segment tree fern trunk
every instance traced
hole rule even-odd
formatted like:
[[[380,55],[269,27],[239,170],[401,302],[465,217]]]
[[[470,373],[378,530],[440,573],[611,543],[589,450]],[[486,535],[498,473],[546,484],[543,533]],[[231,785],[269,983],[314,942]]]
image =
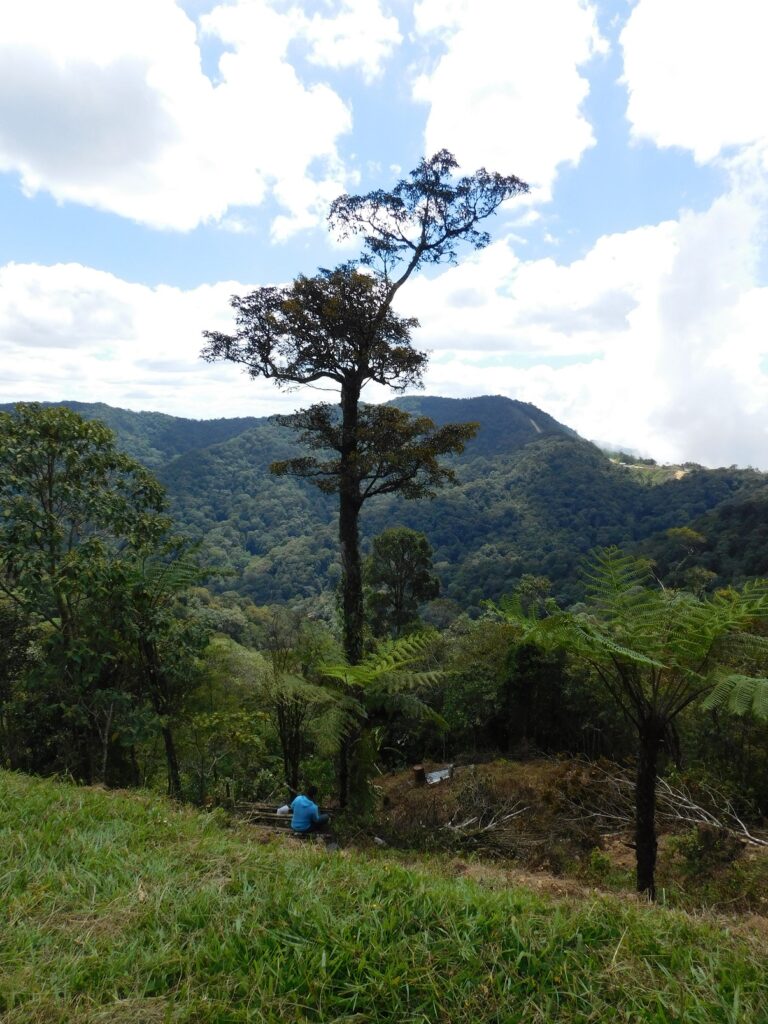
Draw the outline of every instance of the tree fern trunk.
[[[644,894],[651,900],[656,900],[655,873],[657,850],[656,821],[656,790],[658,755],[663,733],[656,722],[643,723],[640,732],[640,740],[636,784],[636,835],[637,891]]]

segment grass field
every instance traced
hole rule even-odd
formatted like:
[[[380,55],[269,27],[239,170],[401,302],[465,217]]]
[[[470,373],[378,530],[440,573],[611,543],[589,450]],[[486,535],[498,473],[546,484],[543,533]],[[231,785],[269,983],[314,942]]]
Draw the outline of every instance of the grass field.
[[[767,1024],[768,1018],[768,952],[765,935],[730,932],[723,923],[603,896],[558,899],[451,875],[440,859],[410,867],[388,852],[373,855],[294,845],[289,839],[260,844],[245,828],[229,828],[223,818],[176,808],[156,796],[98,791],[0,773],[0,1020],[5,1024],[73,1024],[295,1022],[430,1022],[619,1022]]]

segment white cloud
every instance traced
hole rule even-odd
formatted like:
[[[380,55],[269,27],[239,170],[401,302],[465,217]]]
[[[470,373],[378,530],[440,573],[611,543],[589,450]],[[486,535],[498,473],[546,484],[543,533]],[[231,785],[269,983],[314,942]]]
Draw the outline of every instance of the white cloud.
[[[752,464],[768,468],[768,337],[765,332],[768,292],[759,279],[760,248],[765,229],[766,179],[747,173],[734,177],[733,188],[702,213],[684,212],[680,219],[600,238],[584,258],[563,266],[550,259],[523,261],[504,240],[437,278],[417,280],[403,299],[404,312],[418,312],[423,326],[417,344],[434,350],[427,381],[429,392],[467,396],[492,391],[533,402],[588,437],[630,445],[669,460],[689,459],[709,464]]]
[[[27,195],[45,189],[58,200],[84,203],[157,228],[184,230],[223,218],[229,208],[259,205],[271,191],[285,211],[274,228],[278,239],[321,220],[329,199],[343,191],[348,179],[336,148],[340,137],[351,129],[351,113],[344,100],[327,84],[304,85],[289,59],[289,47],[295,43],[310,47],[309,59],[329,67],[358,67],[371,79],[399,39],[396,20],[383,16],[376,0],[343,0],[324,17],[307,18],[301,9],[259,0],[220,4],[201,17],[198,27],[173,0],[28,0],[5,9],[0,40],[0,170],[18,172]],[[198,29],[202,38],[224,47],[215,85],[202,73]]]
[[[606,46],[597,29],[593,6],[582,0],[541,0],[534,4],[513,0],[500,5],[492,0],[420,0],[415,9],[417,32],[427,39],[436,35],[443,40],[445,50],[432,71],[416,80],[413,96],[430,104],[425,144],[427,154],[444,147],[454,152],[464,168],[481,166],[517,175],[536,187],[538,198],[547,198],[561,162],[577,163],[585,149],[594,144],[593,130],[580,109],[590,87],[579,69]]]
[[[202,329],[229,330],[232,325],[229,295],[246,293],[251,286],[229,281],[185,291],[167,286],[151,287],[123,281],[111,274],[76,264],[45,266],[34,264],[11,264],[0,268],[0,359],[4,367],[19,367],[15,373],[4,373],[0,401],[72,399],[86,401],[103,401],[114,406],[154,410],[198,418],[238,415],[266,415],[301,401],[301,395],[283,393],[267,382],[254,382],[232,365],[206,364],[198,357],[204,341]]]
[[[434,352],[426,380],[428,392],[453,396],[499,393],[533,402],[586,436],[635,447],[665,459],[691,459],[709,464],[751,463],[768,469],[768,335],[768,288],[760,277],[768,193],[764,155],[752,149],[730,163],[731,189],[702,212],[685,212],[677,219],[601,237],[584,257],[569,263],[521,258],[510,235],[436,277],[424,275],[408,283],[397,300],[401,312],[419,316],[424,327],[414,335],[417,346]],[[137,285],[80,265],[10,264],[0,269],[0,359],[13,371],[4,377],[0,400],[72,398],[199,417],[271,413],[330,398],[327,393],[281,393],[268,382],[252,380],[229,364],[205,365],[198,357],[202,328],[231,330],[230,293],[245,294],[252,285],[228,281],[191,290]],[[390,395],[373,388],[367,398],[378,401]]]
[[[419,343],[434,349],[451,348],[471,351],[516,353],[522,356],[569,356],[575,351],[602,354],[630,329],[634,312],[658,286],[658,279],[673,258],[674,225],[670,223],[600,238],[584,258],[563,266],[553,259],[521,260],[510,239],[498,241],[437,278],[418,277],[400,300],[406,312],[420,317],[423,325]]]
[[[768,90],[768,64],[765,47],[768,31],[768,6],[764,0],[731,0],[727,5],[699,0],[638,0],[621,35],[624,58],[624,79],[629,92],[627,114],[635,137],[652,141],[658,146],[682,146],[692,151],[699,162],[711,161],[726,147],[746,145],[768,137],[765,101]]]
[[[533,402],[586,436],[628,445],[666,459],[692,459],[709,464],[751,463],[767,468],[768,378],[762,368],[768,352],[768,288],[758,284],[756,263],[762,228],[761,209],[740,184],[705,212],[601,238],[584,258],[565,265],[549,259],[521,260],[504,240],[435,278],[420,277],[402,291],[401,312],[418,312],[423,324],[414,341],[433,352],[426,382],[429,393],[463,396],[494,392]],[[189,290],[138,285],[80,265],[11,264],[0,269],[0,356],[4,366],[25,369],[5,376],[0,401],[70,398],[197,417],[264,415],[332,397],[328,394],[279,392],[270,382],[252,380],[231,364],[206,365],[199,358],[202,328],[231,330],[230,293],[246,293],[252,285],[226,281]],[[371,389],[368,400],[390,397],[383,389]]]
[[[305,22],[303,33],[311,45],[309,55],[310,61],[319,65],[335,68],[346,68],[359,66],[367,82],[371,82],[381,74],[385,62],[402,40],[397,19],[382,12],[379,0],[342,0],[341,9],[335,18],[329,19],[316,14]]]

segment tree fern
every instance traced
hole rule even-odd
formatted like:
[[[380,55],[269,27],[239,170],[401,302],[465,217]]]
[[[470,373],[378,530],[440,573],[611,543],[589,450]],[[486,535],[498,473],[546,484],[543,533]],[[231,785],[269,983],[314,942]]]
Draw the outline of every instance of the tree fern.
[[[373,732],[376,716],[389,718],[396,714],[404,714],[413,720],[432,718],[439,725],[441,721],[418,696],[418,690],[438,683],[446,673],[414,667],[429,655],[433,640],[431,634],[419,634],[385,641],[359,663],[352,665],[345,661],[322,664],[319,668],[319,675],[341,687],[341,697],[347,701],[346,712],[337,719],[335,724],[342,738],[340,753],[341,759],[348,758],[350,773],[352,802],[356,809],[363,810],[370,806],[371,796],[369,781],[378,749]]]
[[[638,776],[636,812],[637,888],[653,896],[656,852],[655,793],[658,752],[679,714],[692,703],[705,697],[704,706],[768,717],[768,680],[762,676],[768,655],[768,639],[753,632],[755,625],[768,618],[768,581],[749,582],[742,590],[728,589],[706,598],[664,588],[654,583],[648,562],[610,548],[594,555],[584,572],[587,596],[584,607],[576,612],[558,612],[535,624],[520,618],[521,633],[546,645],[558,645],[590,664],[612,698],[638,731]]]

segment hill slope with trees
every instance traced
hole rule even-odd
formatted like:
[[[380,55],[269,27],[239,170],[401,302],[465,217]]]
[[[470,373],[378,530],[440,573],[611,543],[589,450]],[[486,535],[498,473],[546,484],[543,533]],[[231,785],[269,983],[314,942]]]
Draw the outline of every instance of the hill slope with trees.
[[[389,526],[401,524],[424,533],[432,546],[443,595],[468,608],[510,591],[524,573],[550,577],[556,598],[567,603],[581,598],[576,572],[583,555],[598,545],[653,543],[663,568],[675,555],[664,535],[667,530],[694,523],[707,540],[702,564],[712,565],[720,581],[733,571],[740,579],[762,572],[752,538],[763,536],[768,508],[768,477],[754,470],[688,468],[654,483],[653,477],[622,465],[535,406],[499,396],[458,399],[410,395],[394,403],[406,411],[431,417],[437,425],[471,420],[480,424],[478,435],[453,462],[459,482],[431,501],[409,502],[386,496],[368,502],[362,524],[365,551],[371,538]],[[173,512],[184,529],[202,542],[204,561],[221,572],[212,580],[215,590],[238,590],[260,604],[313,596],[334,586],[338,576],[333,499],[301,480],[271,475],[270,463],[295,457],[301,451],[292,433],[268,417],[197,421],[151,413],[135,413],[99,404],[64,403],[88,418],[101,418],[117,432],[120,445],[155,471],[168,490]]]

